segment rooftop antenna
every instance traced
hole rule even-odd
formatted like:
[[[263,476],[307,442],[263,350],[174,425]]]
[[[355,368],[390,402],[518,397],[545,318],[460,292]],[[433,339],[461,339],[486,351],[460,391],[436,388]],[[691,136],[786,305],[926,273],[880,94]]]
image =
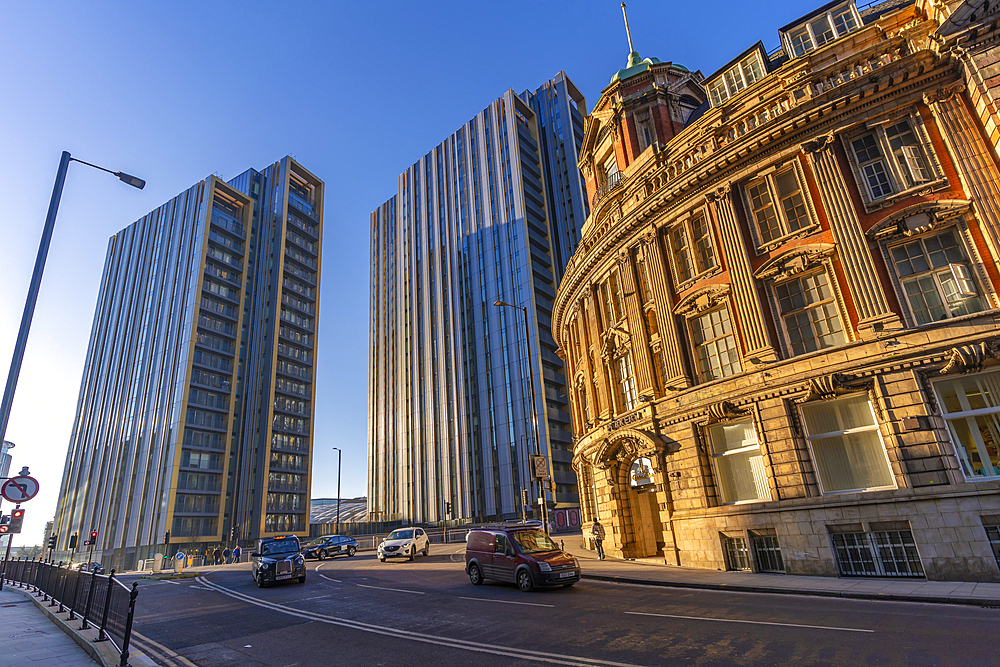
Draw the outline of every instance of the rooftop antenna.
[[[630,54],[634,52],[631,35],[628,22],[626,10],[626,6],[623,1],[621,4],[625,25],[629,46]]]

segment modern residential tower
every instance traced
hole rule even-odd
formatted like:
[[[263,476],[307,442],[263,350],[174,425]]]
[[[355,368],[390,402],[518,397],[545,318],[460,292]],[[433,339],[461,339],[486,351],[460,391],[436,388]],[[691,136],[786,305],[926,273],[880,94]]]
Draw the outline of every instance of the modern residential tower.
[[[249,170],[227,183],[212,175],[111,237],[56,514],[57,549],[66,550],[73,534],[79,551],[92,531],[97,533],[96,552],[131,565],[167,542],[190,549],[277,533],[307,534],[313,411],[313,377],[322,230],[323,183],[288,156],[262,171]]]
[[[547,500],[576,506],[576,480],[571,468],[572,442],[563,366],[549,329],[552,303],[563,269],[576,248],[588,211],[584,186],[576,166],[584,131],[585,99],[563,72],[532,93],[508,91],[399,176],[398,193],[372,214],[368,498],[372,520],[440,521],[455,518],[521,517],[523,493],[536,505],[540,491],[529,456],[544,456],[554,486]],[[519,309],[494,305],[498,301],[527,309],[527,327]]]

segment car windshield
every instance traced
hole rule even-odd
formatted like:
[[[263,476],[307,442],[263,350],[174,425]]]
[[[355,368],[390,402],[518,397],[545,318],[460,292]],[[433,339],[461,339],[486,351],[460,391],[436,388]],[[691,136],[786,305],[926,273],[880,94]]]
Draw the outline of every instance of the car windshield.
[[[292,536],[279,540],[272,540],[265,542],[261,545],[261,554],[265,556],[297,552],[300,550],[298,541],[296,537]]]
[[[306,547],[318,546],[324,544],[330,537],[320,537],[306,544]]]
[[[413,529],[400,529],[392,532],[387,538],[387,540],[391,540],[412,539],[414,535]]]
[[[510,534],[511,538],[517,543],[523,553],[530,553],[543,552],[557,550],[557,546],[550,537],[540,530],[530,530],[526,531],[517,531]]]

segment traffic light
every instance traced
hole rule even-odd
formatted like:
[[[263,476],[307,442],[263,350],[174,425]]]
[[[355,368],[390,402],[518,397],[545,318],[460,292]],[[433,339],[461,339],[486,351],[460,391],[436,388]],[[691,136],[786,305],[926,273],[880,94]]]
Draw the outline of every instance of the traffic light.
[[[74,533],[74,534],[71,535],[69,542],[69,549],[72,549],[71,550],[76,548],[78,539],[78,535]]]
[[[22,526],[24,513],[25,509],[17,508],[12,511],[10,520],[9,529],[9,533],[20,533]]]
[[[168,544],[169,546],[170,540],[170,531],[166,531],[165,536],[165,544]]]
[[[58,536],[56,535],[52,535],[49,537],[48,544],[48,549],[53,550],[57,547],[56,546]]]
[[[450,501],[446,501],[446,514],[450,516],[452,512],[452,504]]]
[[[0,517],[0,535],[8,534],[10,526],[9,527],[10,515],[4,515]]]
[[[98,533],[97,531],[91,531],[89,539],[84,541],[84,546],[92,546],[96,544]]]
[[[522,504],[525,506],[530,506],[529,489],[522,489]]]

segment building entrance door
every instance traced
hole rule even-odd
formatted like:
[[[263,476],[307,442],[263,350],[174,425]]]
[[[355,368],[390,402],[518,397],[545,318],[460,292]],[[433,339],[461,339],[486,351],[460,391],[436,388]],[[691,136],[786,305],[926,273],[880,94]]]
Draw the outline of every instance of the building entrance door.
[[[632,464],[629,475],[629,500],[631,505],[635,547],[635,557],[647,557],[662,556],[664,544],[663,528],[660,519],[658,498],[656,493],[651,462],[645,458],[639,458]]]

